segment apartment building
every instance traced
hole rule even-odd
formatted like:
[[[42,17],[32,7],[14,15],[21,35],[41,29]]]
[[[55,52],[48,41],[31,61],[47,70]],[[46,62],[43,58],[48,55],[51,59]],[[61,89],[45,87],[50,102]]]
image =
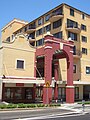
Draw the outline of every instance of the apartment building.
[[[38,56],[37,59],[36,68],[34,66],[35,56],[37,49],[38,49],[42,48],[45,44],[45,37],[47,33],[48,32],[55,37],[66,41],[71,40],[74,42],[73,53],[73,76],[74,92],[74,96],[75,100],[83,100],[81,99],[89,100],[90,98],[90,62],[89,58],[90,54],[89,42],[90,34],[89,36],[90,26],[89,28],[90,20],[90,15],[64,3],[42,15],[36,19],[28,23],[28,24],[23,22],[23,25],[14,23],[15,25],[14,30],[12,30],[13,26],[10,25],[12,22],[6,25],[2,30],[2,45],[7,47],[3,48],[4,50],[5,48],[5,55],[2,49],[1,50],[1,58],[2,54],[6,60],[7,64],[11,64],[9,59],[12,59],[12,63],[11,67],[16,64],[15,63],[15,59],[18,58],[16,63],[21,68],[17,73],[17,69],[13,70],[5,70],[7,71],[6,73],[4,69],[5,69],[9,67],[5,65],[4,66],[1,64],[1,69],[3,67],[3,71],[2,73],[2,69],[1,70],[1,75],[5,75],[4,77],[7,77],[9,80],[11,75],[13,80],[16,75],[17,81],[14,83],[18,83],[10,86],[10,84],[6,83],[3,85],[4,91],[5,94],[13,94],[14,97],[21,95],[21,99],[22,98],[26,99],[25,94],[27,94],[27,96],[33,96],[29,98],[35,100],[42,100],[43,90],[43,84],[46,82],[44,81],[45,75],[44,76],[45,69],[45,65],[43,56]],[[58,80],[54,82],[57,84],[57,93],[58,91],[57,99],[61,99],[66,100],[66,95],[67,75],[67,63],[66,58],[62,59],[58,59]],[[22,81],[23,84],[19,84],[18,82],[19,78],[28,79],[32,81],[32,85],[28,80],[27,84]],[[55,80],[54,68],[54,60],[52,63],[52,81]],[[54,99],[55,93],[55,85],[52,89],[52,99]],[[5,96],[6,95],[2,96],[3,100],[4,100],[8,101],[6,96],[5,100]],[[11,51],[7,51],[8,47],[12,47],[11,48]],[[24,95],[19,94],[20,90],[22,94],[24,92]],[[2,64],[5,60],[3,59],[1,61]],[[16,92],[15,90],[18,86],[18,90]],[[8,100],[10,101],[11,99],[11,102],[13,97]],[[19,51],[22,49],[23,53]],[[17,48],[17,51],[15,51],[15,48]],[[42,57],[42,60],[39,59]],[[35,74],[35,69],[36,69],[36,73]],[[29,43],[29,47],[27,43]],[[7,74],[9,71],[9,75]],[[30,67],[26,67],[29,66],[30,64]],[[37,80],[35,81],[32,79]],[[12,49],[13,46],[14,49]],[[24,64],[25,68],[23,66]],[[22,99],[19,100],[22,101]],[[28,90],[26,89],[29,88]],[[17,92],[16,96],[15,95]],[[6,89],[6,93],[5,92]]]

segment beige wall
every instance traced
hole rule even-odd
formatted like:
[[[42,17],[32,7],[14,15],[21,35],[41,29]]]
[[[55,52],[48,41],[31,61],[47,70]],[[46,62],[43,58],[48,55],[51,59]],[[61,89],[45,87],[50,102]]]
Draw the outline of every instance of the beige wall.
[[[3,74],[2,69],[3,71],[3,48],[0,48],[0,76],[4,75]]]
[[[81,80],[83,81],[90,82],[90,74],[86,74],[86,66],[89,66],[90,68],[90,60],[88,59],[82,59],[81,62]]]
[[[14,76],[29,77],[34,77],[34,61],[35,53],[35,49],[30,47],[29,45],[29,41],[27,41],[23,35],[18,35],[20,36],[17,36],[14,42],[10,44],[5,43],[3,44],[4,48],[3,49],[3,67],[4,69],[3,74],[7,75],[8,76]],[[16,60],[24,60],[25,62],[25,69],[17,69],[16,66]]]
[[[16,19],[14,19],[14,20],[10,22],[10,23],[5,26],[6,27],[2,29],[2,38],[1,36],[2,41],[6,40],[8,36],[9,38],[10,36],[11,41],[12,40],[12,36],[13,32],[17,31],[19,29],[25,25],[26,24],[28,23],[26,22],[27,23],[20,21],[19,19],[19,21]]]
[[[67,79],[67,64],[66,59],[60,59],[59,62],[59,80],[66,81]]]

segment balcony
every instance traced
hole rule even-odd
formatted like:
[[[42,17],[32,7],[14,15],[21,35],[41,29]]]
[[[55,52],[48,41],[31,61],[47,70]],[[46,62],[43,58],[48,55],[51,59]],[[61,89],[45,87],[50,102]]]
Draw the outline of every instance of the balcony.
[[[50,16],[50,20],[49,18],[50,22],[54,22],[62,18],[63,18],[64,15],[63,14],[59,12],[54,12],[56,13],[52,13]]]
[[[35,26],[29,26],[27,30],[25,32],[28,34],[35,32],[36,28]]]
[[[77,24],[73,24],[75,23],[71,24],[67,23],[66,26],[66,30],[71,31],[69,32],[80,33],[81,31],[81,26]]]
[[[82,52],[79,50],[77,50],[73,52],[73,57],[76,58],[81,58],[82,56]]]
[[[35,42],[35,38],[34,37],[32,38],[33,37],[28,37],[29,43],[31,43]]]

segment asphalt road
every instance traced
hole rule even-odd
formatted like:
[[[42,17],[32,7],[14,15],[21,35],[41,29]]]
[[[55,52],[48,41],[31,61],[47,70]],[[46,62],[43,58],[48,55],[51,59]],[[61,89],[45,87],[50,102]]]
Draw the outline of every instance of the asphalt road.
[[[84,120],[90,120],[90,114],[73,114],[69,115],[53,115],[43,116],[35,117],[24,119],[19,119],[22,120],[81,120],[79,119]]]
[[[90,114],[88,114],[82,115],[84,114],[80,115],[76,114],[78,115],[67,115],[61,116],[57,116],[53,118],[40,119],[36,119],[37,120],[90,120]],[[30,120],[32,119],[27,119]],[[35,119],[34,119],[34,120],[35,120]]]
[[[15,119],[26,118],[37,117],[50,115],[55,114],[59,114],[71,112],[70,110],[64,110],[57,108],[48,108],[44,109],[40,109],[28,110],[19,110],[5,111],[0,111],[0,120],[10,120]]]

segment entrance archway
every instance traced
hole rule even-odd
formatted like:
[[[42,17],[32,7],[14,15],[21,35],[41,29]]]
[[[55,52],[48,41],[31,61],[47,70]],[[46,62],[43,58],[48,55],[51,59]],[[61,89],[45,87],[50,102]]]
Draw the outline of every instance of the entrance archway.
[[[60,39],[55,38],[51,35],[47,35],[46,37],[45,35],[45,39],[44,41],[45,45],[43,47],[39,48],[36,49],[36,58],[40,58],[44,57],[44,77],[45,83],[43,87],[43,103],[45,104],[49,104],[52,99],[52,61],[54,61],[54,79],[56,80],[55,85],[55,91],[54,89],[55,96],[53,97],[57,98],[58,96],[57,84],[58,76],[58,60],[64,58],[66,58],[67,64],[67,76],[66,93],[66,103],[74,103],[74,93],[73,76],[73,41],[67,41]],[[47,86],[47,81],[49,84],[49,86]],[[36,70],[35,73],[36,75]],[[36,60],[37,62],[37,59]]]

